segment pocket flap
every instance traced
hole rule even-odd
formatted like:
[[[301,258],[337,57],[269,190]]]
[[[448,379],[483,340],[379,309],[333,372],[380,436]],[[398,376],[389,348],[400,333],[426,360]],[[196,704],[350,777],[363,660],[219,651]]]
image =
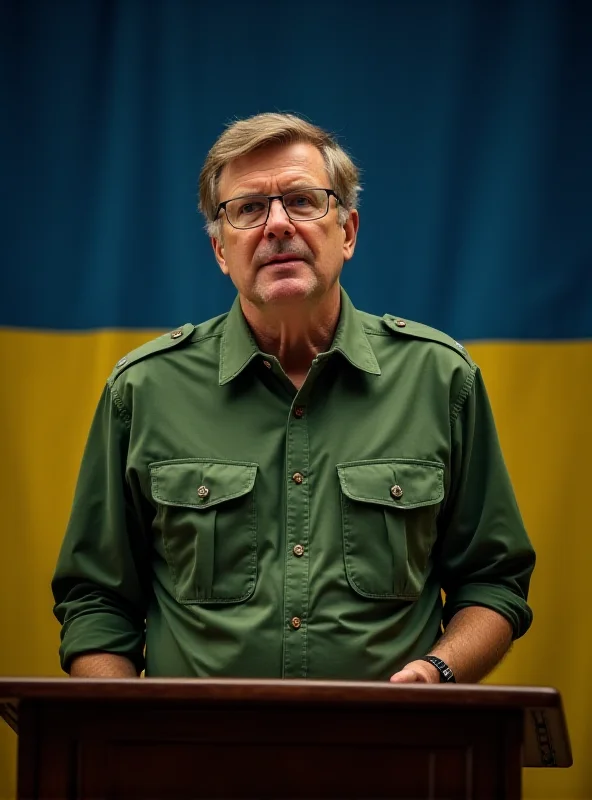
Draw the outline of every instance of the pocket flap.
[[[198,509],[206,509],[229,500],[248,494],[254,486],[258,464],[246,462],[224,461],[208,459],[180,459],[151,463],[150,467],[152,496],[154,500],[163,505],[183,506]]]
[[[338,475],[343,493],[353,500],[381,505],[405,510],[434,504],[442,501],[444,494],[443,476],[445,471],[442,463],[419,460],[389,459],[385,460],[363,461],[345,463],[337,466]]]

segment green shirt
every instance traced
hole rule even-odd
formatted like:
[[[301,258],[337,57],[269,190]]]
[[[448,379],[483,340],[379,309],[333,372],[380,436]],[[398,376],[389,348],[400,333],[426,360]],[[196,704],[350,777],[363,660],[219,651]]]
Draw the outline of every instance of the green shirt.
[[[385,680],[406,663],[427,653],[441,634],[441,627],[461,608],[474,605],[492,608],[510,621],[516,638],[529,628],[532,613],[525,601],[535,557],[522,523],[500,449],[481,374],[462,347],[442,333],[414,322],[357,312],[343,291],[341,314],[331,349],[315,357],[303,387],[297,392],[275,357],[261,353],[237,302],[228,314],[163,336],[120,361],[108,381],[91,428],[68,527],[53,582],[56,615],[62,624],[61,660],[66,670],[73,655],[100,650],[127,656],[149,676],[226,676]]]

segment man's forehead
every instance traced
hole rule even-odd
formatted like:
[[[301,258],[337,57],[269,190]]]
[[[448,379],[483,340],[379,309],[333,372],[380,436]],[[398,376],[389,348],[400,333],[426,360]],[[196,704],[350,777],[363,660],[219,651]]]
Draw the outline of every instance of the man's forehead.
[[[316,185],[327,185],[328,177],[323,157],[320,151],[311,143],[297,142],[299,143],[267,145],[233,160],[223,169],[219,183],[219,196],[223,198],[239,191],[268,191],[267,187],[278,182],[290,184],[298,182],[301,178]]]

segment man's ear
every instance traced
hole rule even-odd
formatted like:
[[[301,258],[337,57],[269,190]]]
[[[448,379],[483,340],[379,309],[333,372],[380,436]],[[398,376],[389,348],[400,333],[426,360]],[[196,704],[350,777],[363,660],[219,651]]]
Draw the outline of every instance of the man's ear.
[[[348,261],[352,258],[355,248],[359,226],[359,215],[357,209],[352,209],[349,213],[348,219],[344,225],[344,238],[343,251],[344,261]]]
[[[224,275],[228,275],[229,272],[224,255],[224,247],[222,241],[215,237],[210,237],[210,241],[213,249],[216,260],[220,268]]]

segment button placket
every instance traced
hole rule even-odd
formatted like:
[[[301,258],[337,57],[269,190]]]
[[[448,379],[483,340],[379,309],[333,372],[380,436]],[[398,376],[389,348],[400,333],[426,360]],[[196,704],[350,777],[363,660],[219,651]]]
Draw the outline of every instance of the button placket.
[[[309,482],[307,478],[309,465],[308,419],[304,412],[305,402],[297,402],[302,399],[302,392],[295,400],[287,421],[286,450],[286,491],[287,495],[286,512],[286,543],[284,597],[284,618],[283,677],[306,677],[307,671],[306,633],[308,606],[308,560],[307,556],[309,531]]]

